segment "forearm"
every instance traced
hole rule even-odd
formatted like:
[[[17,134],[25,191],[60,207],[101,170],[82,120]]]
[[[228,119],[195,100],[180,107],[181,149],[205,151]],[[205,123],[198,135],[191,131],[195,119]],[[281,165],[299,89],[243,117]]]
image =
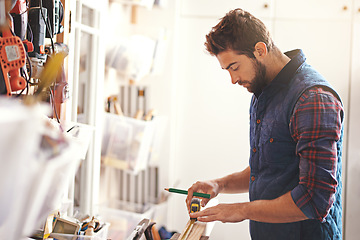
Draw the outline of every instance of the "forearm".
[[[262,222],[273,223],[284,223],[300,221],[308,219],[301,210],[297,207],[292,198],[290,192],[289,192],[275,199],[271,200],[258,200],[246,203],[242,206],[244,213],[246,219]]]
[[[276,199],[272,200],[259,200],[250,202],[242,203],[222,204],[202,210],[202,211],[190,214],[190,218],[197,218],[201,222],[221,221],[222,222],[240,222],[247,219],[256,221],[260,222],[273,223],[286,223],[299,221],[308,219],[295,204],[292,199],[290,192]]]
[[[237,172],[226,176],[215,180],[215,181],[219,186],[219,192],[224,193],[241,193],[248,192],[249,188],[250,168],[251,167],[247,167],[247,168],[240,172]]]

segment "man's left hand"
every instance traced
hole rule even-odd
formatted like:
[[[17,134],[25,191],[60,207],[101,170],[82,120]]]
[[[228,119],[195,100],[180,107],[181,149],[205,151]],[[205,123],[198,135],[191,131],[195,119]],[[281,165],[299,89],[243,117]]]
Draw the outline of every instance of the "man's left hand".
[[[199,212],[189,214],[191,218],[197,218],[197,220],[201,222],[205,222],[220,221],[224,223],[227,222],[240,222],[246,219],[244,209],[244,204],[242,203],[235,203],[231,204],[220,204],[213,207],[210,207],[203,210]]]

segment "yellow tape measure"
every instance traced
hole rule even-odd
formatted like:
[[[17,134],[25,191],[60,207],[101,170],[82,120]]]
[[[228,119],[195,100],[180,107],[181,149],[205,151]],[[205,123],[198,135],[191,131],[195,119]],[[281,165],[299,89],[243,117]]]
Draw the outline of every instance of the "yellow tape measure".
[[[190,213],[192,213],[200,211],[200,199],[196,198],[193,198],[191,202],[190,209]],[[197,220],[196,218],[192,218],[194,219],[190,219],[190,222],[188,226],[185,231],[180,240],[184,240],[187,239],[188,235],[189,235],[194,224]]]

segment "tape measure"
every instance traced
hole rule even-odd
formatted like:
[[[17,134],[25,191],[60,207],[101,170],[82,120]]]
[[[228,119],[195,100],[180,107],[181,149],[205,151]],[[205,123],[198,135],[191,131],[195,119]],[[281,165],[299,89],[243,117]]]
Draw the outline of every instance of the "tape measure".
[[[193,198],[191,202],[190,209],[190,213],[192,213],[200,211],[200,199],[196,198]],[[190,222],[183,235],[180,240],[185,240],[188,236],[190,234],[191,230],[192,229],[194,224],[197,220],[196,218],[192,218],[191,217]]]

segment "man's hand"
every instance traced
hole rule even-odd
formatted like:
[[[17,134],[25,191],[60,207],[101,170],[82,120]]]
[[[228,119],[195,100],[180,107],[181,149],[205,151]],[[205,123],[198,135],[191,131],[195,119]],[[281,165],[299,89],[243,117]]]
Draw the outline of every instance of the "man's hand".
[[[249,219],[254,221],[272,223],[286,223],[300,221],[308,219],[300,209],[296,205],[292,199],[291,192],[289,192],[273,200],[258,200],[250,202],[227,204],[222,204],[202,210],[202,211],[190,214],[190,218],[196,218],[202,222],[220,221],[223,222],[240,222],[246,219]]]
[[[250,172],[250,168],[248,165],[243,171],[234,173],[221,178],[216,179],[208,181],[199,181],[192,185],[188,190],[188,195],[186,199],[186,204],[189,212],[190,208],[191,200],[193,196],[193,192],[196,192],[210,194],[210,199],[201,198],[202,199],[201,204],[203,208],[209,201],[212,198],[216,197],[220,193],[241,193],[248,192],[249,186]]]
[[[227,222],[241,222],[246,219],[244,208],[245,205],[242,203],[236,203],[232,204],[220,204],[213,207],[210,207],[199,212],[189,214],[191,218],[197,218],[197,220],[201,222],[205,222],[220,221],[224,223]]]
[[[191,200],[193,197],[193,193],[196,192],[210,194],[210,199],[200,198],[202,207],[204,207],[209,201],[212,198],[216,197],[219,194],[220,190],[219,184],[214,180],[210,180],[212,181],[199,181],[192,185],[188,190],[188,195],[186,199],[186,204],[189,212],[190,212],[190,208]]]

